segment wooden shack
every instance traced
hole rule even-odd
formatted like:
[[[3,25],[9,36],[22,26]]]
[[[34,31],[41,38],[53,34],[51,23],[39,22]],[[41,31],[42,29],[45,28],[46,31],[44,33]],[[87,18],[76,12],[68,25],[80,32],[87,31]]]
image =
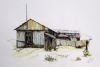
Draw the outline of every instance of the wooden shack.
[[[35,20],[30,19],[28,20],[24,23],[15,29],[16,31],[17,39],[16,37],[17,48],[25,48],[32,47],[43,48],[44,47],[47,51],[47,47],[50,46],[51,46],[53,50],[53,47],[55,50],[56,46],[56,32],[55,32],[47,27],[35,21]]]

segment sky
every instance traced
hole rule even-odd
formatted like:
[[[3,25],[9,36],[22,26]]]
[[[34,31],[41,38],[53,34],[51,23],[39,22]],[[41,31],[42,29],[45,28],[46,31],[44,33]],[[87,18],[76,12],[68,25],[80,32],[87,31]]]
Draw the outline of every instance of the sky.
[[[90,46],[91,47],[90,50],[92,50],[92,51],[97,58],[95,59],[98,59],[100,56],[100,52],[98,52],[100,49],[99,50],[100,44],[99,46],[100,34],[100,30],[99,32],[100,26],[100,0],[0,0],[0,42],[2,43],[1,45],[0,43],[1,48],[3,43],[10,39],[15,39],[16,37],[16,31],[14,29],[26,21],[26,4],[27,2],[27,8],[28,6],[27,13],[28,19],[33,19],[38,22],[52,29],[56,29],[73,30],[77,30],[81,32],[83,34],[92,38],[92,42]],[[96,61],[98,61],[99,64],[99,60]]]

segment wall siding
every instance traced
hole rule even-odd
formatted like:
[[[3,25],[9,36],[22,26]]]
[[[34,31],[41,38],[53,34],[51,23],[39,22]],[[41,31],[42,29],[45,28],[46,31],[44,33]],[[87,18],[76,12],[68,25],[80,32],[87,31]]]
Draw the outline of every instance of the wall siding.
[[[34,32],[33,33],[33,43],[36,45],[44,45],[45,43],[44,34],[45,33],[40,31],[36,31]]]
[[[25,42],[17,41],[17,47],[24,47],[25,46]]]
[[[17,31],[17,40],[21,41],[25,41],[25,32],[23,31]]]
[[[25,43],[25,32],[23,31],[17,31],[17,47],[24,47]]]
[[[45,27],[42,25],[36,22],[36,21],[31,20],[29,21],[28,22],[28,29],[31,30],[45,30]]]
[[[16,29],[19,30],[28,30],[26,29],[31,30],[44,30],[48,29],[44,26],[40,24],[35,21],[31,20],[27,21],[27,23],[25,23],[18,28]]]
[[[57,45],[70,46],[85,46],[86,44],[86,40],[74,41],[69,41],[61,39],[57,39],[56,41]]]
[[[77,41],[76,45],[77,44],[76,46],[86,46],[86,40],[79,40],[81,41]]]

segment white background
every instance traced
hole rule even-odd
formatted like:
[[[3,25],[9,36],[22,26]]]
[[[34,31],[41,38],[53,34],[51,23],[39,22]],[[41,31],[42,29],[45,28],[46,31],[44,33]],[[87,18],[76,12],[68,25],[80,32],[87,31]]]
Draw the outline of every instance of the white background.
[[[100,31],[100,0],[0,0],[0,67],[21,67],[21,64],[24,65],[24,62],[19,63],[20,60],[12,59],[9,56],[11,51],[10,50],[11,48],[9,42],[8,44],[8,40],[17,38],[16,37],[16,31],[14,29],[24,22],[25,22],[26,17],[25,6],[27,2],[28,8],[28,19],[32,18],[33,19],[43,24],[52,29],[58,29],[75,30],[79,30],[79,31],[87,36],[91,37],[92,39],[89,50],[91,51],[93,56],[94,56],[94,63],[90,64],[91,67],[96,67],[100,65]],[[87,63],[85,66],[89,67]],[[81,65],[84,66],[84,65],[85,64]],[[33,64],[35,65],[34,62]],[[77,63],[76,65],[78,66]],[[73,64],[72,66],[74,66]],[[79,66],[81,66],[80,64]]]

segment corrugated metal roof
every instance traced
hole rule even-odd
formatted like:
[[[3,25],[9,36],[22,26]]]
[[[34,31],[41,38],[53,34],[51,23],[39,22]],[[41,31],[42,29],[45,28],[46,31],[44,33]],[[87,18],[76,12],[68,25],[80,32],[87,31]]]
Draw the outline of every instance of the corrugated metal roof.
[[[79,31],[75,30],[64,30],[58,29],[54,29],[55,32],[60,33],[79,33]]]
[[[62,34],[57,35],[60,37],[67,37],[69,36]]]
[[[48,33],[44,33],[47,35],[52,38],[56,38],[56,37]]]

